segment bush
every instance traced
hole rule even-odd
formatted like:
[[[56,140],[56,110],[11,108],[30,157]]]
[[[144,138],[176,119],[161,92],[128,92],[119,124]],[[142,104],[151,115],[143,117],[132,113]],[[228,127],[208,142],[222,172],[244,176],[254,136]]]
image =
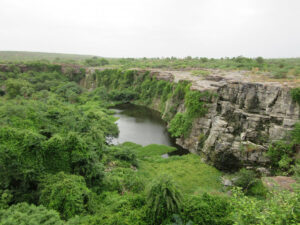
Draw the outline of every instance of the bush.
[[[192,117],[200,117],[204,116],[207,112],[207,108],[205,102],[207,102],[210,100],[211,96],[212,95],[208,92],[190,91],[186,94],[185,99],[185,105],[187,109],[187,113]]]
[[[114,90],[109,93],[109,99],[113,100],[111,101],[116,101],[129,102],[133,100],[137,99],[138,95],[135,91],[128,89],[126,89],[121,91],[117,90]]]
[[[245,169],[246,168],[242,168],[240,171],[235,174],[236,178],[235,177],[234,185],[235,185],[242,188],[245,192],[246,191],[250,188],[255,184],[257,180],[256,181],[256,176],[254,171]]]
[[[201,76],[205,77],[209,75],[211,73],[209,71],[205,70],[195,70],[191,71],[191,74],[195,76]]]
[[[85,64],[89,66],[93,66],[93,67],[97,66],[101,66],[108,65],[109,63],[109,61],[104,58],[93,57],[89,59],[87,59],[85,60]]]
[[[284,141],[277,141],[270,146],[267,152],[267,155],[270,159],[271,163],[271,167],[273,171],[278,173],[280,172],[287,173],[291,172],[289,170],[291,166],[293,163],[293,143],[288,143]]]
[[[23,201],[36,202],[36,189],[39,177],[42,173],[44,168],[43,165],[43,159],[42,152],[40,151],[42,142],[44,141],[44,137],[35,132],[29,130],[25,130],[8,127],[0,127],[0,188],[10,190],[14,192],[14,197],[13,202],[19,202]]]
[[[229,202],[226,198],[207,194],[203,194],[202,196],[190,196],[186,198],[183,206],[183,210],[182,217],[186,222],[191,221],[195,224],[200,225],[214,224],[219,225],[228,225],[233,223],[229,218],[229,216],[231,209]]]
[[[300,88],[294,88],[292,89],[291,90],[291,94],[293,101],[297,102],[300,106]]]
[[[120,147],[116,148],[112,148],[111,151],[114,157],[117,159],[123,160],[128,162],[132,165],[136,167],[138,166],[138,163],[136,153],[131,150],[125,147]]]
[[[154,224],[160,224],[164,220],[169,217],[173,214],[179,212],[182,206],[182,195],[176,184],[174,182],[168,175],[162,175],[153,181],[150,188],[147,193],[148,211],[149,218],[151,219]]]
[[[285,69],[282,69],[275,71],[273,77],[276,79],[282,79],[287,77],[287,70]]]
[[[11,191],[7,190],[0,190],[0,210],[3,209],[7,209],[11,203],[12,199],[13,199],[13,195],[12,195]]]
[[[247,195],[252,196],[263,199],[267,196],[268,192],[267,188],[263,185],[262,181],[257,179],[257,180],[254,184],[249,187],[246,193]]]
[[[263,57],[258,57],[255,59],[258,64],[263,64],[264,62],[264,61]]]
[[[103,182],[103,186],[105,190],[110,191],[116,191],[121,194],[123,194],[127,192],[132,192],[137,193],[143,191],[145,187],[145,183],[144,180],[139,177],[135,171],[134,171],[130,168],[114,168],[116,169],[112,169],[112,171],[106,173],[106,175]]]
[[[12,225],[16,224],[29,225],[63,225],[64,223],[60,218],[58,213],[56,211],[52,210],[47,210],[44,206],[40,206],[30,205],[26,203],[21,203],[12,206],[6,210],[1,210],[0,213],[0,225]]]
[[[31,95],[33,92],[32,86],[28,81],[20,79],[7,79],[5,83],[6,89],[6,93],[7,93],[9,98],[15,98],[15,97],[20,95],[21,96],[27,97]]]
[[[84,213],[89,211],[89,206],[91,199],[91,194],[90,190],[86,186],[85,181],[83,177],[74,175],[68,175],[62,172],[55,175],[49,175],[44,178],[39,188],[41,193],[40,198],[40,203],[48,208],[58,210],[61,214],[62,218],[67,219]]]
[[[300,143],[300,122],[297,122],[294,127],[293,131],[292,132],[292,136],[293,142],[297,145],[299,145]]]
[[[192,126],[192,118],[186,113],[177,113],[173,119],[170,122],[168,131],[170,132],[172,137],[179,137],[183,136],[187,137]]]
[[[235,223],[236,224],[246,225],[247,224],[279,224],[277,225],[286,224],[299,224],[300,220],[300,193],[298,192],[294,193],[281,191],[268,194],[265,200],[263,201],[257,199],[252,197],[248,197],[243,194],[240,189],[233,189],[233,197],[230,202],[232,208],[230,216]]]

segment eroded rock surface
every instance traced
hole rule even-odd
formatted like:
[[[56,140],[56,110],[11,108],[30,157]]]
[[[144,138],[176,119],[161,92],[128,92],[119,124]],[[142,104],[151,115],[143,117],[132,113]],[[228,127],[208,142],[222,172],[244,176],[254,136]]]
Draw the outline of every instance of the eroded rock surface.
[[[149,70],[151,76],[155,76],[159,80],[163,80],[171,82],[178,82],[182,80],[187,80],[191,82],[191,89],[200,92],[207,91],[215,93],[214,97],[207,102],[209,109],[207,114],[203,117],[195,119],[191,131],[189,138],[182,137],[177,139],[177,144],[189,150],[190,152],[201,155],[204,160],[220,169],[237,169],[243,166],[254,167],[265,167],[268,162],[265,153],[270,143],[284,137],[288,131],[292,130],[294,125],[299,119],[299,106],[292,99],[290,93],[291,88],[298,84],[265,81],[249,75],[249,71],[230,71],[206,69],[210,74],[206,76],[194,76],[188,71],[167,71],[156,69],[134,69],[141,73]],[[161,112],[164,118],[175,104],[171,101],[165,102],[164,112]],[[154,99],[151,107],[159,111],[160,99]],[[184,112],[185,108],[184,103],[176,104],[176,112]],[[87,74],[90,79],[95,69],[91,69]],[[92,84],[87,88],[93,88]]]
[[[190,80],[192,83],[191,89],[201,91],[210,91],[218,94],[208,103],[209,111],[204,117],[195,119],[190,136],[187,138],[181,138],[177,139],[177,143],[193,153],[202,155],[205,161],[210,162],[220,169],[234,169],[242,165],[250,166],[254,165],[265,166],[268,160],[264,155],[270,143],[284,137],[288,131],[292,130],[293,126],[299,119],[299,106],[292,99],[290,93],[291,88],[287,85],[274,82],[254,82],[247,75],[245,71],[237,72],[223,72],[216,70],[208,76],[200,78],[190,75],[189,72],[171,71],[166,72],[174,76],[174,82],[181,80]],[[184,106],[180,106],[177,110],[184,111]]]

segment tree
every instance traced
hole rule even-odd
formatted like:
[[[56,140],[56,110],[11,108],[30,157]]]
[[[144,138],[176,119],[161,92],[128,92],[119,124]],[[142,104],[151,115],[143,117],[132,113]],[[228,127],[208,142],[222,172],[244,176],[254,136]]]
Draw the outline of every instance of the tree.
[[[212,224],[219,225],[228,225],[233,223],[229,218],[229,216],[231,209],[229,202],[225,197],[210,195],[205,193],[201,196],[191,195],[193,196],[188,196],[185,200],[183,207],[183,211],[182,216],[185,221],[191,221],[195,224],[200,225]]]
[[[30,225],[63,225],[64,223],[60,218],[58,213],[57,212],[53,210],[49,210],[42,206],[29,205],[28,203],[19,203],[19,204],[11,206],[11,207],[5,210],[0,210],[0,225],[11,225],[15,224]]]
[[[89,66],[101,66],[108,65],[109,63],[109,61],[108,60],[104,58],[93,57],[89,59],[87,59],[85,60],[85,64]]]
[[[153,181],[152,185],[148,191],[147,200],[149,210],[148,212],[154,224],[161,224],[162,221],[170,216],[175,213],[177,213],[180,211],[182,203],[182,195],[176,184],[174,182],[168,175],[161,175],[157,180]]]
[[[89,210],[89,205],[91,197],[91,192],[86,186],[84,178],[80,176],[74,175],[69,175],[62,172],[53,175],[49,175],[44,178],[42,183],[40,186],[41,195],[40,198],[40,203],[48,208],[58,210],[61,214],[62,218],[68,219],[76,215],[81,214]]]
[[[35,202],[37,185],[39,177],[43,171],[43,158],[41,148],[41,144],[45,137],[35,132],[29,130],[25,130],[8,127],[0,127],[0,188],[10,190],[14,192],[14,197],[13,202],[27,201],[31,202]]]
[[[263,64],[264,62],[264,61],[263,57],[258,57],[255,59],[258,64]]]
[[[8,93],[9,98],[13,98],[19,95],[24,95],[22,96],[27,97],[32,94],[33,90],[31,87],[31,85],[28,81],[20,79],[9,79],[5,81],[6,91],[7,95]]]

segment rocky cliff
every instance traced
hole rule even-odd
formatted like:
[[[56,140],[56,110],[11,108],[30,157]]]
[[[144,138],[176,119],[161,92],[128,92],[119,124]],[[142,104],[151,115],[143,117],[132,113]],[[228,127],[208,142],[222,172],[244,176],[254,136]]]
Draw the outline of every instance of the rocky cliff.
[[[299,105],[292,101],[290,93],[291,85],[274,82],[257,82],[244,71],[234,72],[228,72],[217,70],[211,70],[209,76],[200,77],[196,76],[192,76],[189,72],[179,71],[170,71],[150,70],[151,76],[155,76],[158,80],[166,80],[170,82],[178,82],[181,80],[189,80],[192,84],[190,88],[199,92],[208,91],[216,94],[208,101],[208,111],[204,117],[194,119],[189,137],[182,137],[177,139],[177,143],[188,150],[193,153],[202,155],[203,159],[208,162],[213,164],[220,169],[233,169],[243,166],[253,166],[264,167],[268,161],[264,154],[271,142],[282,138],[292,129],[294,124],[299,120]],[[166,115],[172,106],[172,100],[164,103],[163,111],[157,106],[162,104],[159,99],[153,101],[151,107],[161,111],[162,115]],[[183,101],[175,107],[178,113],[186,110]]]
[[[283,138],[298,120],[299,116],[299,106],[292,101],[288,87],[284,87],[280,85],[265,83],[239,82],[229,80],[221,83],[217,82],[213,85],[213,89],[219,96],[211,103],[209,111],[204,118],[195,119],[190,137],[185,139],[179,138],[178,143],[192,152],[202,154],[207,161],[211,161],[220,167],[225,166],[237,166],[237,160],[243,164],[250,165],[258,164],[265,165],[267,159],[264,154],[270,142]],[[205,139],[200,146],[198,138],[200,134],[205,134]]]

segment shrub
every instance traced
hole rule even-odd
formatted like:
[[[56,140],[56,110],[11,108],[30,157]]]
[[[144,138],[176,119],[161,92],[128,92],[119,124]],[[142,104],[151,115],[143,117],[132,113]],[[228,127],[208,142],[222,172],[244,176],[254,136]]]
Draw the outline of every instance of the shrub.
[[[297,102],[300,106],[300,88],[294,88],[292,89],[291,90],[291,94],[293,101]]]
[[[235,223],[233,224],[239,224],[243,225],[250,224],[297,224],[300,222],[300,196],[299,192],[295,193],[281,191],[268,194],[265,200],[263,201],[257,199],[252,197],[248,197],[243,194],[240,189],[233,189],[233,197],[230,202],[232,209],[230,216]]]
[[[135,91],[128,89],[126,89],[121,91],[117,90],[114,90],[109,93],[109,97],[112,101],[116,101],[129,102],[133,100],[137,99],[138,95]]]
[[[93,57],[85,60],[85,64],[89,66],[101,66],[108,65],[109,63],[109,61],[104,58]]]
[[[67,82],[69,83],[64,83],[59,86],[56,90],[57,95],[58,94],[67,100],[71,102],[75,102],[79,100],[78,99],[79,94],[81,94],[83,90],[82,89],[79,85],[74,82]]]
[[[265,199],[266,195],[267,197],[268,192],[267,188],[264,186],[261,180],[257,179],[255,183],[248,188],[246,194],[250,196],[253,196],[258,198]]]
[[[264,61],[263,57],[258,57],[255,59],[258,64],[263,64],[264,62]]]
[[[191,71],[191,74],[195,76],[201,76],[205,77],[209,75],[211,73],[209,71],[205,70],[195,70]]]
[[[205,102],[205,101],[209,101],[210,97],[211,99],[211,94],[208,92],[190,91],[186,94],[185,99],[185,105],[187,109],[187,113],[192,117],[199,117],[204,116],[207,112],[207,108]]]
[[[103,186],[105,190],[112,191],[116,191],[121,194],[123,194],[127,192],[132,192],[137,193],[143,191],[145,187],[145,183],[143,179],[142,179],[137,175],[135,171],[134,171],[130,168],[114,168],[116,169],[112,169],[112,171],[106,173],[106,175],[103,182]]]
[[[137,167],[138,165],[137,157],[135,153],[131,150],[125,147],[121,147],[119,148],[115,148],[111,149],[113,156],[117,159],[123,160],[128,162],[132,164],[132,165]]]
[[[240,187],[245,191],[246,191],[255,184],[256,180],[256,176],[254,171],[245,169],[246,168],[242,168],[240,171],[235,174],[236,176],[234,183],[236,186]]]
[[[190,196],[186,198],[183,207],[183,211],[182,216],[185,221],[191,220],[194,224],[201,225],[211,224],[226,225],[232,224],[232,222],[229,218],[229,216],[231,209],[229,202],[226,198],[207,194],[203,194],[202,196]]]
[[[33,91],[32,86],[28,81],[20,79],[7,79],[5,83],[6,89],[6,93],[7,93],[9,98],[15,98],[15,97],[20,95],[26,97],[30,96],[31,95]]]
[[[275,71],[273,77],[276,79],[282,79],[287,77],[287,70],[285,69],[282,69]]]
[[[36,194],[36,188],[39,177],[43,171],[43,158],[41,150],[41,144],[44,140],[44,136],[38,134],[38,133],[28,130],[19,129],[8,127],[0,127],[0,188],[14,191],[14,197],[13,202],[19,202],[24,201],[35,202]]]
[[[168,175],[162,175],[155,180],[154,180],[147,194],[148,212],[150,217],[154,224],[160,224],[164,220],[169,217],[173,214],[179,212],[182,206],[182,195],[176,184],[174,182]]]
[[[63,225],[64,223],[60,218],[58,213],[56,211],[47,209],[43,206],[40,206],[30,205],[26,203],[21,203],[12,206],[6,210],[1,210],[0,213],[0,225],[11,225],[15,224],[34,225]]]
[[[277,141],[270,146],[267,152],[267,155],[270,159],[271,163],[271,167],[274,172],[280,172],[289,173],[290,166],[292,165],[293,161],[292,156],[293,158],[293,143],[288,143],[284,141]]]
[[[13,196],[11,192],[12,191],[6,190],[0,190],[0,210],[3,209],[7,209],[13,198]]]
[[[102,222],[102,218],[98,215],[89,215],[85,216],[76,216],[72,218],[67,221],[66,225],[99,225],[103,224]]]
[[[296,144],[300,144],[300,123],[298,122],[297,122],[294,127],[294,128],[292,132],[292,138],[294,143]]]
[[[295,179],[296,178],[299,182],[300,180],[300,162],[299,158],[293,167],[292,167]]]
[[[89,211],[89,206],[91,198],[91,194],[90,190],[86,186],[85,181],[83,177],[74,175],[68,175],[62,172],[55,175],[50,175],[46,176],[39,187],[41,192],[40,199],[40,203],[48,208],[58,210],[61,214],[62,218],[68,219],[76,215],[85,213],[85,212]]]
[[[189,134],[189,132],[192,126],[192,118],[186,113],[177,113],[173,119],[170,122],[168,131],[170,132],[172,137],[180,137],[184,135],[186,138]]]

